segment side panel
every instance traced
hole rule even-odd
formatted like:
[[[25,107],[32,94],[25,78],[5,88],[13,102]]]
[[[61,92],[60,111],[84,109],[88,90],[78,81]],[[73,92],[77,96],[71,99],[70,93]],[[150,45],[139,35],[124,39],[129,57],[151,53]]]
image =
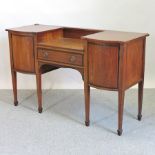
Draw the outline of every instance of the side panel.
[[[33,73],[34,71],[34,49],[33,40],[33,36],[22,35],[12,34],[12,44],[13,60],[13,65],[14,69],[20,71],[24,72],[28,72]]]
[[[88,46],[88,51],[89,77],[89,83],[96,86],[106,88],[116,89],[118,86],[118,59],[119,47],[117,46],[112,46],[108,45],[108,46],[100,44],[95,44],[89,43]]]
[[[125,84],[126,88],[127,88],[133,85],[139,81],[143,78],[143,68],[144,50],[144,46],[143,42],[144,43],[143,39],[139,39],[128,43],[127,46],[126,56],[126,60],[125,73],[126,73],[125,78],[126,76],[125,82],[126,80]]]

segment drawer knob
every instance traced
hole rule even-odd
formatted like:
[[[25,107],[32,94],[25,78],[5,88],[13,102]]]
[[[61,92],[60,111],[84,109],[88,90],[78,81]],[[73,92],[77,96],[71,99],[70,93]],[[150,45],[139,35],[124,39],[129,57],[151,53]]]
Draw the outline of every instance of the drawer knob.
[[[74,62],[76,60],[76,56],[71,56],[70,58],[70,62]]]
[[[43,54],[44,58],[48,58],[48,52],[44,52]]]

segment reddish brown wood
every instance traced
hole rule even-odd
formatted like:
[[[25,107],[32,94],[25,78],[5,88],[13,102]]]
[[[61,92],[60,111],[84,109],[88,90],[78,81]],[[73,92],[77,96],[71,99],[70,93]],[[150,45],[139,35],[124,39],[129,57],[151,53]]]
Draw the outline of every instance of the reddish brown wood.
[[[143,39],[143,47],[142,51],[143,49],[142,56],[142,61],[141,59],[142,63],[142,67],[141,78],[142,79],[138,84],[138,116],[137,117],[139,121],[141,120],[142,116],[142,107],[143,97],[143,93],[144,79],[145,64],[145,49],[146,39]]]
[[[10,59],[11,71],[12,79],[13,91],[14,101],[14,105],[17,106],[18,105],[17,92],[17,75],[16,71],[13,70],[14,63],[13,60],[13,54],[12,49],[13,51],[12,46],[12,41],[11,37],[12,39],[12,34],[10,33],[8,33],[9,38],[10,50]]]
[[[13,55],[14,69],[17,70],[21,70],[27,72],[33,73],[34,71],[34,52],[33,48],[34,50],[33,40],[33,36],[21,35],[16,34],[12,34],[12,41]]]
[[[124,100],[125,92],[120,90],[118,92],[118,130],[117,131],[119,136],[121,136],[123,131],[122,127],[123,117],[124,102]]]
[[[17,72],[32,74],[36,74],[36,63],[37,53],[35,52],[36,50],[37,39],[40,41],[45,41],[50,39],[50,36],[51,34],[52,33],[52,37],[51,38],[60,37],[60,34],[62,37],[62,31],[60,32],[57,31],[60,30],[60,27],[51,26],[41,25],[29,25],[31,26],[27,26],[11,29],[7,29],[7,30],[9,33],[10,54],[11,69],[12,79],[13,90],[14,98],[14,104],[16,105],[18,104],[17,95],[17,80],[16,75],[17,77]],[[49,66],[45,66],[41,67],[40,71],[41,73],[45,73],[52,70],[56,69],[58,67],[51,66],[47,65]],[[53,32],[53,34],[52,31],[54,31],[56,32]]]
[[[38,59],[46,60],[49,61],[60,62],[70,64],[81,66],[83,65],[83,56],[79,54],[71,53],[64,52],[60,51],[56,51],[43,49],[39,49],[38,52]]]
[[[88,82],[89,78],[89,74],[88,70],[89,72],[89,66],[88,68],[89,61],[88,57],[89,55],[87,47],[87,41],[84,41],[84,51],[85,49],[84,56],[84,86],[85,102],[85,125],[88,126],[89,126],[90,122],[89,118],[90,112],[90,91],[89,80]]]
[[[14,94],[14,101],[15,105],[18,103],[17,98],[17,85],[16,72],[32,73],[36,74],[37,91],[38,99],[38,111],[42,113],[42,99],[41,78],[41,74],[61,67],[67,67],[75,69],[79,71],[83,77],[84,81],[85,105],[85,122],[86,126],[89,126],[90,104],[90,86],[101,89],[112,90],[118,91],[118,135],[122,135],[123,128],[122,130],[124,102],[125,90],[138,83],[138,120],[140,120],[142,116],[142,107],[143,91],[144,77],[145,55],[145,39],[148,34],[146,33],[134,33],[126,32],[83,29],[78,28],[60,27],[39,25],[22,27],[14,29],[9,29],[10,57],[12,78]]]
[[[108,46],[100,44],[96,44],[88,43],[88,47],[89,55],[88,60],[89,58],[89,82],[90,84],[106,88],[117,88],[117,84],[118,78],[117,80],[118,74],[118,52],[119,48],[117,46],[109,45]]]
[[[84,87],[85,101],[85,125],[88,126],[89,126],[90,122],[89,116],[90,114],[90,86],[86,83],[84,83]]]
[[[82,37],[90,41],[97,41],[107,43],[118,43],[122,44],[123,43],[127,43],[131,41],[135,41],[137,39],[139,40],[140,38],[144,38],[150,34],[146,33],[141,33],[129,32],[113,31],[108,30],[104,30],[104,31],[96,33],[90,35],[84,36]]]
[[[63,37],[63,31],[61,27],[60,29],[58,29],[46,32],[38,33],[37,34],[37,42],[47,42],[45,43],[50,42],[53,40],[58,39],[59,39]]]
[[[42,105],[42,94],[41,81],[41,74],[39,71],[36,75],[37,89],[38,103],[38,112],[41,113],[42,113],[42,108],[43,110]]]
[[[85,51],[87,55],[85,60],[88,62],[88,67],[86,67],[85,74],[87,77],[90,86],[96,87],[101,89],[116,90],[118,91],[118,129],[117,131],[118,135],[121,135],[123,130],[122,128],[124,100],[125,90],[138,83],[139,83],[138,112],[138,119],[140,120],[141,118],[143,90],[144,73],[145,55],[145,38],[147,34],[128,33],[118,32],[113,35],[107,31],[105,34],[100,32],[95,34],[90,35],[83,37],[87,42],[87,46]],[[86,95],[87,99],[85,104],[88,105],[90,104],[88,93]],[[89,113],[89,107],[86,108],[87,116]]]
[[[23,26],[15,28],[7,29],[6,30],[10,32],[17,32],[24,33],[28,33],[33,34],[31,33],[35,34],[39,33],[46,32],[59,29],[62,28],[58,26],[44,25],[39,24],[35,24],[33,25]]]
[[[119,59],[119,67],[118,82],[118,128],[117,132],[119,136],[121,136],[123,131],[122,127],[123,119],[124,104],[125,88],[125,83],[126,73],[125,75],[126,71],[125,68],[126,62],[126,58],[127,44],[122,44],[121,46],[120,44]]]
[[[18,105],[17,94],[17,73],[16,72],[12,70],[11,72],[12,74],[12,81],[13,89],[14,101],[14,105],[17,106]]]
[[[62,49],[66,49],[69,53],[70,49],[72,53],[73,51],[71,50],[75,50],[76,53],[76,51],[78,52],[82,52],[83,54],[83,48],[84,50],[83,45],[83,41],[79,39],[64,38],[60,38],[58,39],[54,39],[50,41],[44,42],[40,42],[39,41],[38,46],[42,47],[40,46],[46,47],[44,46],[52,48],[50,47],[52,47],[58,50],[59,49],[64,50]]]
[[[65,27],[67,28],[63,28],[63,37],[66,38],[79,39],[84,36],[87,35],[93,34],[102,31],[100,30],[87,29],[73,28],[69,28]]]
[[[125,87],[127,88],[142,80],[143,64],[142,58],[143,56],[143,39],[140,39],[133,42],[129,42],[127,45],[126,58],[126,63],[125,67],[126,73]]]
[[[142,116],[142,107],[143,93],[143,89],[144,81],[142,81],[138,83],[138,116],[137,117],[139,121],[141,120]]]

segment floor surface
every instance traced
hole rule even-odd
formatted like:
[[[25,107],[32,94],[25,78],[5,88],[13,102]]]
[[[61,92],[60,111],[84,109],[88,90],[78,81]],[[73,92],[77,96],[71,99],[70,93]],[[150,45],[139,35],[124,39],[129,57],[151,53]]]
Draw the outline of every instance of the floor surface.
[[[39,114],[37,111],[37,105],[36,90],[22,90],[18,91],[19,100],[19,104],[17,107],[13,106],[12,90],[0,90],[0,155],[155,155],[155,89],[146,89],[144,92],[143,113],[142,122],[137,120],[137,89],[133,89],[126,92],[125,103],[123,129],[123,134],[120,138],[116,133],[117,127],[117,92],[98,90],[91,90],[91,123],[89,127],[84,126],[84,101],[83,90],[45,90],[43,93],[43,113]]]

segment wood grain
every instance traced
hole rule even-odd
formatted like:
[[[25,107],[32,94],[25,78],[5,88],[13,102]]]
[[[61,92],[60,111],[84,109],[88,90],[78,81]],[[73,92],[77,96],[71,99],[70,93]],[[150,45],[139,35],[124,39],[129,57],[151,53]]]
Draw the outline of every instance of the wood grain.
[[[114,31],[104,30],[104,31],[89,35],[82,37],[88,40],[99,40],[97,41],[107,42],[112,43],[110,42],[117,43],[123,43],[127,42],[132,41],[134,40],[143,37],[141,38],[148,36],[148,34],[146,33],[138,33],[130,32]]]
[[[58,39],[54,39],[50,41],[44,42],[40,42],[39,41],[38,46],[50,47],[54,47],[60,49],[67,49],[82,51],[84,50],[83,41],[79,39],[65,38],[62,38]]]
[[[118,82],[117,84],[118,78],[118,57],[119,51],[118,47],[112,46],[104,46],[101,44],[94,44],[90,43],[89,45],[88,43],[89,61],[89,83],[98,86],[108,88],[117,88]]]
[[[53,30],[59,29],[62,27],[57,26],[43,25],[39,24],[35,24],[33,25],[23,26],[15,28],[10,28],[5,30],[12,32],[29,33],[36,33],[47,32]]]
[[[83,56],[80,54],[70,53],[59,51],[55,51],[43,49],[38,49],[38,59],[49,61],[58,62],[67,63],[65,64],[70,64],[74,65],[83,66]]]
[[[34,52],[33,37],[24,35],[23,36],[21,35],[12,35],[12,45],[13,55],[13,59],[14,69],[21,70],[27,72],[31,72],[31,73],[35,71],[34,66]]]
[[[90,113],[90,86],[101,89],[118,91],[118,128],[117,132],[120,136],[122,133],[124,102],[125,90],[138,83],[138,120],[141,120],[142,114],[143,87],[144,83],[145,55],[145,45],[147,33],[140,33],[126,32],[103,30],[99,30],[75,28],[41,25],[31,25],[29,26],[20,27],[6,30],[9,31],[10,56],[12,79],[14,98],[14,104],[18,105],[17,94],[17,72],[30,73],[34,73],[36,76],[38,103],[38,111],[42,113],[42,89],[41,85],[42,73],[43,73],[62,67],[66,67],[75,69],[79,71],[83,77],[84,83],[85,105],[85,125],[89,126],[90,121],[89,117]]]

